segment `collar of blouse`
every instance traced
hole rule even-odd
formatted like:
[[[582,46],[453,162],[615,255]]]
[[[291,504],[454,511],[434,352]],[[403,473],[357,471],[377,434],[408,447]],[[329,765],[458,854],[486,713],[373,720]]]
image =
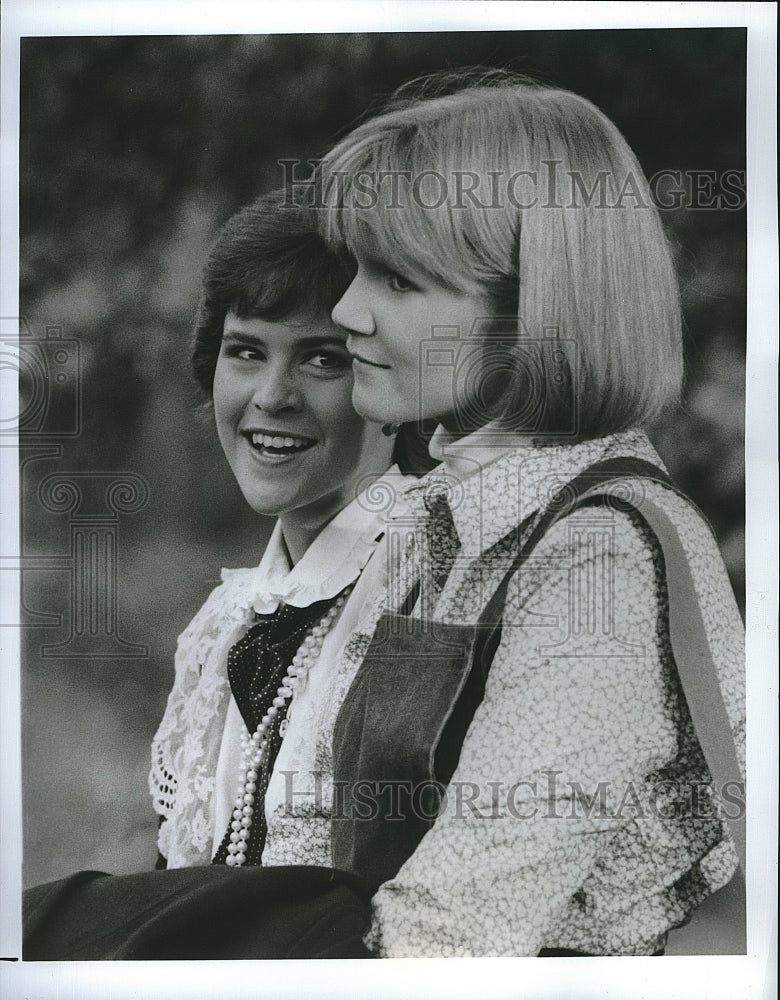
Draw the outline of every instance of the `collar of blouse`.
[[[260,564],[256,567],[245,569],[222,569],[222,578],[237,594],[237,603],[260,614],[270,614],[283,602],[296,607],[306,607],[318,601],[332,598],[357,579],[370,558],[383,531],[386,518],[400,516],[406,508],[403,492],[412,480],[394,466],[374,481],[326,525],[296,565],[291,568],[284,544],[280,522],[276,523]]]
[[[485,551],[508,534],[527,517],[546,505],[557,491],[586,467],[604,458],[623,456],[641,457],[660,465],[660,460],[644,431],[634,429],[578,443],[539,445],[522,436],[500,431],[489,425],[465,437],[455,439],[440,426],[434,434],[430,448],[432,456],[441,460],[441,465],[407,487],[405,493],[408,515],[423,519],[426,515],[425,498],[429,491],[445,490],[463,553],[476,555]]]

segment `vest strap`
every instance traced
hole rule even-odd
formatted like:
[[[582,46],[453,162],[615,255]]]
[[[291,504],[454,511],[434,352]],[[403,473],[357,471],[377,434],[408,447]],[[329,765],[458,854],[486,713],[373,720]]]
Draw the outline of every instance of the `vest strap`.
[[[691,502],[656,465],[637,458],[617,458],[592,465],[564,487],[542,513],[479,619],[477,627],[491,634],[489,645],[497,647],[508,588],[513,576],[551,526],[587,501],[601,499],[616,508],[635,512],[644,520],[659,542],[663,555],[669,602],[669,622],[670,642],[679,678],[695,731],[716,790],[720,792],[727,787],[745,789],[737,758],[731,729],[694,584],[689,561],[674,523],[660,506],[645,497],[635,505],[609,491],[621,480],[640,478],[661,484]],[[735,818],[727,816],[730,833],[744,874],[746,859],[746,817],[742,814]]]

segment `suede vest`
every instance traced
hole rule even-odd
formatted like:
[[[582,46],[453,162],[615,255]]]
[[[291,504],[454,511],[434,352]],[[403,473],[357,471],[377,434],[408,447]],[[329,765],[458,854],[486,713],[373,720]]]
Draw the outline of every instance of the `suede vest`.
[[[670,640],[692,719],[713,779],[741,781],[729,725],[687,562],[673,525],[657,506],[644,501],[634,508],[608,489],[629,478],[652,480],[677,491],[663,471],[643,460],[628,458],[597,462],[568,483],[531,525],[521,525],[520,538],[531,529],[476,624],[464,625],[427,621],[399,612],[386,612],[378,623],[364,659],[342,705],[334,729],[334,797],[331,824],[333,865],[378,885],[394,877],[433,824],[447,786],[457,766],[463,742],[475,711],[483,698],[489,669],[501,638],[502,618],[509,582],[553,523],[585,504],[608,503],[614,508],[638,512],[659,538],[666,566],[670,595]],[[731,834],[744,858],[744,824]]]

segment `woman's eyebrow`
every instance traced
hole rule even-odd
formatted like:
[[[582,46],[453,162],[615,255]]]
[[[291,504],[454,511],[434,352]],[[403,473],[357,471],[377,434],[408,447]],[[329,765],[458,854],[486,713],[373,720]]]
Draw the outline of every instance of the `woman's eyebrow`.
[[[295,346],[303,348],[313,348],[326,346],[333,347],[331,346],[346,348],[346,337],[340,337],[337,335],[315,335],[294,340]]]
[[[223,333],[222,341],[234,341],[247,342],[259,345],[263,345],[265,340],[255,334],[241,330],[226,329]]]
[[[323,334],[321,335],[312,335],[299,338],[292,335],[289,339],[289,343],[297,348],[306,349],[325,347],[345,347],[347,337],[336,334]],[[227,329],[223,334],[222,342],[235,342],[248,343],[259,346],[266,346],[266,340],[261,336],[247,331]]]
[[[424,269],[420,266],[415,271],[407,262],[395,263],[377,254],[366,254],[356,258],[359,264],[365,267],[368,271],[380,274],[384,274],[388,273],[397,274],[412,281],[410,275],[417,274],[419,278],[423,278],[425,275]]]
[[[384,268],[388,266],[378,250],[363,248],[359,250],[352,248],[351,252],[356,262],[360,265],[371,268]]]

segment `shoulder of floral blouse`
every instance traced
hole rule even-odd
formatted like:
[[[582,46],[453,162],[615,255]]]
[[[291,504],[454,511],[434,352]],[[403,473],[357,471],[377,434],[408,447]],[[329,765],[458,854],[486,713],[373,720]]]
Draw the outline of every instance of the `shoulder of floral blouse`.
[[[635,586],[639,588],[651,587],[646,600],[654,596],[653,580],[655,571],[661,564],[662,552],[654,534],[638,512],[598,505],[583,507],[555,522],[539,541],[529,557],[513,575],[507,594],[507,603],[523,605],[541,589],[569,587],[573,570],[579,571],[578,576],[582,580],[584,571],[601,567],[617,587]]]
[[[547,532],[528,561],[510,579],[501,616],[502,627],[491,670],[494,684],[525,675],[517,667],[531,668],[544,661],[549,683],[576,684],[584,669],[594,684],[613,684],[617,661],[624,676],[633,676],[637,669],[650,690],[657,690],[664,676],[658,672],[664,660],[666,600],[662,574],[662,553],[649,528],[636,515],[618,510],[610,520],[588,524],[573,517],[563,518]]]

